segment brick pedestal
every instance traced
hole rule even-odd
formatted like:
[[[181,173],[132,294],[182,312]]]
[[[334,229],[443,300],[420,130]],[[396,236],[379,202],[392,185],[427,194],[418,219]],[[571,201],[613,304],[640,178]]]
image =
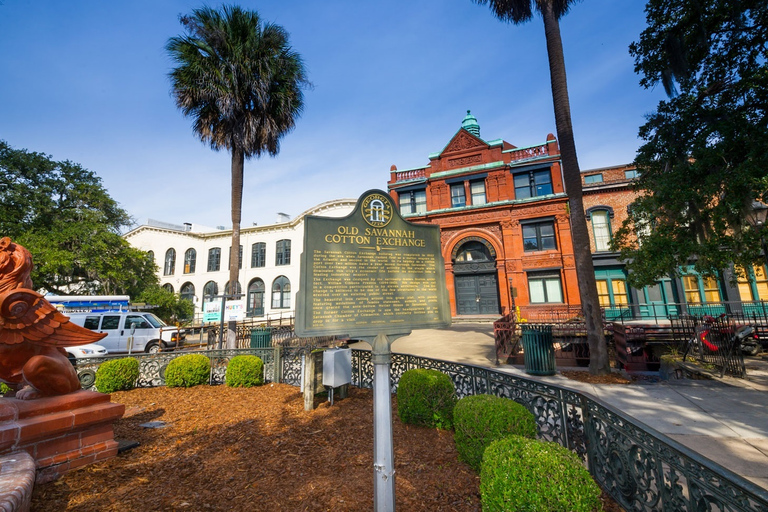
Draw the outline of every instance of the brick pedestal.
[[[24,401],[10,398],[0,400],[0,455],[20,451],[28,452],[36,462],[38,484],[54,480],[69,470],[117,455],[118,444],[114,439],[113,422],[123,416],[125,408],[122,404],[111,403],[109,395],[83,390],[61,396]]]

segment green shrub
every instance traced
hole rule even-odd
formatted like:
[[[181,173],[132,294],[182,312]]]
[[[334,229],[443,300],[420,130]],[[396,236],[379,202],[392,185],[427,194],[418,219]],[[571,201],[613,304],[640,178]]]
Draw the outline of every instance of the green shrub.
[[[225,379],[226,385],[232,387],[250,387],[262,385],[264,381],[263,374],[264,363],[262,359],[257,356],[251,355],[239,355],[234,357],[230,360],[226,370]]]
[[[173,359],[168,365],[165,372],[166,387],[190,387],[208,383],[211,366],[209,358],[201,354],[188,354]]]
[[[467,463],[479,472],[484,451],[493,441],[509,435],[517,435],[529,438],[535,438],[537,431],[536,423],[532,414],[522,405],[510,399],[484,394],[465,397],[458,401],[454,410],[454,439],[459,458]]]
[[[453,409],[456,401],[454,385],[449,376],[436,370],[415,369],[404,372],[399,381],[397,392],[397,404],[398,414],[402,423],[407,423],[447,429],[451,428],[453,421]]]
[[[601,510],[600,489],[579,459],[573,452],[555,443],[527,439],[519,436],[511,436],[494,441],[486,450],[483,458],[480,480],[481,503],[483,512],[529,511],[554,512],[589,512]]]
[[[11,389],[7,384],[3,383],[0,383],[0,394],[4,395],[12,391],[12,387]]]
[[[134,388],[136,382],[139,377],[139,362],[136,358],[130,357],[106,361],[101,364],[96,371],[95,386],[98,391],[104,393],[111,393],[117,391],[130,390]]]

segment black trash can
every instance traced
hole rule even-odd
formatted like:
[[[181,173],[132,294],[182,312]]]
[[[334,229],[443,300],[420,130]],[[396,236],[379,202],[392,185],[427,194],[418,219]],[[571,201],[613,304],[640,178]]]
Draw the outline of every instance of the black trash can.
[[[269,328],[254,328],[251,333],[250,348],[271,348],[271,338],[272,330]]]
[[[524,360],[525,372],[532,375],[537,375],[541,376],[552,375],[556,374],[555,357],[551,325],[524,325],[522,327],[522,343],[524,354]]]

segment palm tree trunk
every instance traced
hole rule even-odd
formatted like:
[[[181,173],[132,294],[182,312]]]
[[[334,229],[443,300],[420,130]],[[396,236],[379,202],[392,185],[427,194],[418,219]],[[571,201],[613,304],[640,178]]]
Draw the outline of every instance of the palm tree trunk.
[[[550,71],[556,126],[560,147],[564,179],[570,206],[570,219],[577,277],[579,282],[580,297],[585,316],[587,336],[590,352],[590,373],[598,375],[610,373],[606,343],[603,328],[602,314],[599,303],[593,264],[591,256],[589,233],[587,227],[583,203],[581,178],[572,126],[562,43],[558,21],[554,13],[551,0],[543,2],[542,8]]]
[[[232,297],[237,291],[237,285],[239,281],[240,251],[240,231],[242,204],[244,168],[244,155],[243,151],[237,148],[233,148],[231,160],[231,204],[232,234],[229,267],[229,293]],[[231,349],[237,348],[236,322],[232,321],[228,323],[227,341],[226,348]],[[242,297],[235,297],[239,299]]]

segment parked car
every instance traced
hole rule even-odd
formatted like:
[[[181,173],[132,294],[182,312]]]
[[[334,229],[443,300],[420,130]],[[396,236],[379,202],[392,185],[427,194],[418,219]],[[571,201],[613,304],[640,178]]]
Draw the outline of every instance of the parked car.
[[[108,355],[108,351],[104,346],[97,344],[86,344],[83,345],[64,348],[71,363],[75,366],[78,359],[97,357],[102,357]]]
[[[105,312],[75,313],[69,316],[72,322],[85,328],[98,332],[107,333],[106,337],[99,341],[100,345],[104,346],[110,354],[116,354],[134,352],[156,353],[162,350],[170,350],[183,347],[185,337],[184,333],[175,327],[169,326],[153,313],[129,311],[131,312]]]

